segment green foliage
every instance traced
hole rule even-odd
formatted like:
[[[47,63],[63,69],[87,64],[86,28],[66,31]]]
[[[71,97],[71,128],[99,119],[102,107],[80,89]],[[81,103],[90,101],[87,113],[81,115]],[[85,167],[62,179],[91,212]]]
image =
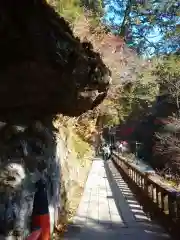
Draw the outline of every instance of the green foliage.
[[[139,117],[148,107],[150,107],[155,100],[159,90],[159,86],[156,80],[155,76],[152,75],[152,70],[154,67],[153,68],[149,67],[143,72],[137,76],[137,80],[131,83],[126,84],[120,87],[118,91],[114,94],[104,101],[103,106],[104,107],[103,112],[103,125],[104,127],[116,125],[125,121],[130,118],[135,119]]]
[[[81,139],[83,138],[80,138],[77,134],[73,134],[72,137],[73,144],[75,152],[77,153],[77,157],[80,159],[83,159],[90,150],[90,145],[86,142]]]
[[[99,17],[103,15],[103,1],[101,0],[80,0],[82,6],[87,10],[92,12],[95,16],[99,16]]]
[[[168,94],[171,99],[177,104],[178,108],[179,108],[180,88],[180,61],[179,54],[170,54],[172,55],[165,56],[157,65],[154,71],[153,70],[153,74],[156,78],[160,86],[160,91],[161,95],[166,94]]]
[[[125,85],[121,87],[117,95],[113,95],[112,94],[111,99],[105,101],[104,105],[103,124],[104,127],[116,125],[125,121],[129,118],[134,119],[138,118],[145,110],[146,109],[151,106],[153,102],[154,102],[159,90],[159,87],[154,76],[152,76],[151,71],[152,70],[148,69],[138,76],[138,80],[132,83],[128,85],[130,86]]]
[[[133,134],[134,139],[141,142],[143,147],[141,152],[139,154],[155,168],[160,170],[165,173],[171,173],[174,179],[180,176],[180,160],[179,156],[180,150],[179,146],[180,138],[180,118],[177,110],[176,103],[179,104],[180,92],[180,86],[179,82],[180,76],[180,62],[178,54],[171,55],[168,55],[158,59],[153,59],[148,70],[139,75],[139,80],[128,88],[125,88],[124,95],[126,95],[126,103],[121,104],[124,106],[131,102],[131,110],[129,107],[129,114],[130,120],[137,116],[138,123]],[[153,103],[153,107],[148,110],[147,106]],[[140,109],[145,110],[145,115],[142,116],[143,111]],[[159,97],[159,89],[162,96],[162,98]],[[130,102],[130,95],[134,99]],[[141,104],[146,102],[149,104]],[[155,97],[158,96],[158,99]]]
[[[157,95],[159,90],[158,85],[155,79],[151,74],[151,69],[147,69],[142,73],[138,76],[137,81],[136,81],[128,86],[127,88],[126,84],[119,95],[119,103],[121,106],[119,116],[121,117],[121,121],[125,121],[129,117],[133,118],[137,118],[147,107],[151,106]]]
[[[156,68],[153,72],[153,73],[156,77],[158,82],[161,84],[167,84],[171,81],[172,82],[179,80],[180,72],[180,61],[179,54],[173,54],[166,56],[157,64]]]
[[[108,114],[110,115],[107,114],[103,116],[103,125],[104,127],[108,127],[116,125],[120,124],[119,123],[118,113],[117,113],[113,115]]]
[[[66,18],[69,22],[74,23],[77,18],[78,18],[86,12],[88,11],[91,12],[91,19],[93,26],[94,24],[96,25],[103,13],[102,1],[100,0],[76,0],[49,0],[49,4],[50,2],[55,8],[58,13],[62,16]]]
[[[80,0],[55,0],[55,8],[58,13],[62,16],[65,17],[68,21],[73,22],[83,13],[83,10],[80,5]]]

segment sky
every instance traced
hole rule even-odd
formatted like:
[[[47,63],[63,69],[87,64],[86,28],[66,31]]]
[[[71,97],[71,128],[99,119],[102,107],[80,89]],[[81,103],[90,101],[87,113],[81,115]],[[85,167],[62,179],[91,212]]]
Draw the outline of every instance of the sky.
[[[107,3],[106,0],[105,1],[105,13],[103,21],[105,21],[107,23],[111,22],[113,18],[114,25],[121,26],[121,24],[123,20],[123,10],[124,12],[123,5],[120,9],[116,3],[118,1],[108,0],[108,1],[110,4]],[[161,40],[163,36],[160,32],[157,27],[155,28],[154,28],[153,32],[149,32],[151,33],[146,36],[146,37],[150,43],[151,42],[155,44],[155,45]],[[119,11],[117,12],[122,12],[122,16],[119,15],[121,14],[116,15],[112,9],[113,8],[115,8]],[[153,47],[149,49],[150,54],[151,53],[153,53],[154,49]],[[124,0],[124,3],[126,3],[126,0]]]
[[[123,18],[123,14],[122,17],[119,15],[115,15],[113,11],[111,11],[110,5],[107,4],[105,7],[105,13],[104,17],[105,21],[109,22],[111,18],[115,18],[113,20],[115,24],[120,25],[121,25]],[[149,40],[153,42],[154,43],[155,43],[161,39],[161,35],[159,34],[158,29],[154,32],[153,32],[148,36]],[[116,3],[115,5],[115,1],[111,0],[113,1],[110,1],[112,6],[116,8],[117,8]]]

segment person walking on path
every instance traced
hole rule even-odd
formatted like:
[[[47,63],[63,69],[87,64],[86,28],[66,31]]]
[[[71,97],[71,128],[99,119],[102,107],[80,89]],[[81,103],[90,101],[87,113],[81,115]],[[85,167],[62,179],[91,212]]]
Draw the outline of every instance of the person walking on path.
[[[102,148],[103,152],[103,156],[104,160],[108,160],[110,156],[111,152],[109,147],[106,143],[105,146]]]

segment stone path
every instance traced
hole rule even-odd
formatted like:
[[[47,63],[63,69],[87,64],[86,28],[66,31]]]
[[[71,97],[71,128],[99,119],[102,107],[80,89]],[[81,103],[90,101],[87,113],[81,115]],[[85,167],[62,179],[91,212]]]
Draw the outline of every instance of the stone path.
[[[105,162],[100,158],[95,158],[93,162],[91,170],[89,174],[83,195],[76,215],[73,224],[69,226],[68,230],[63,239],[68,240],[106,240],[110,239],[115,240],[121,239],[122,240],[139,240],[144,239],[153,240],[170,239],[167,233],[164,232],[162,228],[150,220],[143,211],[142,207],[137,201],[135,197],[124,181],[114,165],[110,160]]]

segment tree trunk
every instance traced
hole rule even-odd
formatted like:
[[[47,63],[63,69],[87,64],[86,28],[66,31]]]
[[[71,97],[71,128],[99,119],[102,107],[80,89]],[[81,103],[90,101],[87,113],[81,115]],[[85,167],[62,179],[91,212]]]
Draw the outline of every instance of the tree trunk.
[[[124,16],[120,29],[120,36],[125,37],[125,32],[127,25],[127,20],[128,22],[130,11],[131,13],[132,0],[128,0],[126,7],[125,14],[124,12]]]

